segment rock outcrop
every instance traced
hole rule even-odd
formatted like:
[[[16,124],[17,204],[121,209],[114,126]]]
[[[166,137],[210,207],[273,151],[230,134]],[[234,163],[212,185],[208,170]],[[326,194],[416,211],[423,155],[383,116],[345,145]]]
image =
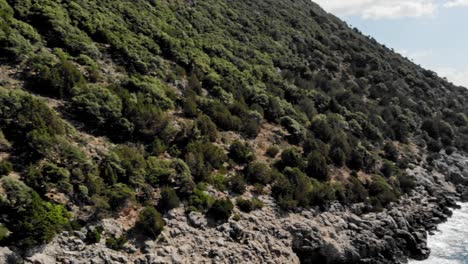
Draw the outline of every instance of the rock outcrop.
[[[333,203],[325,210],[311,209],[287,213],[279,211],[271,196],[260,196],[265,204],[265,208],[246,214],[239,211],[240,220],[236,221],[232,219],[224,223],[211,223],[201,214],[193,212],[186,215],[182,208],[172,210],[164,216],[168,225],[156,241],[139,238],[131,238],[122,251],[117,252],[107,248],[103,240],[96,244],[88,245],[83,241],[86,236],[87,229],[77,232],[66,232],[55,238],[53,242],[37,250],[25,259],[25,263],[136,263],[140,264],[159,263],[358,263],[402,263],[409,257],[416,259],[425,259],[431,254],[426,242],[428,230],[434,230],[438,224],[446,220],[451,214],[450,208],[457,207],[456,203],[460,197],[461,183],[455,175],[465,175],[468,170],[468,162],[465,157],[455,154],[451,156],[441,155],[440,159],[433,162],[431,172],[428,165],[414,167],[407,172],[416,177],[419,185],[410,195],[406,195],[388,209],[377,213],[363,213],[366,205],[359,204],[348,207]],[[102,224],[105,230],[103,235],[118,235],[125,230],[125,226],[114,220],[105,220]]]

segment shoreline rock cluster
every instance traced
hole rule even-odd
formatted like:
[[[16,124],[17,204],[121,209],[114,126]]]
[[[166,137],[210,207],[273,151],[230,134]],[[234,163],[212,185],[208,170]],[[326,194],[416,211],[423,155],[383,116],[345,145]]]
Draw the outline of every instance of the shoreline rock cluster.
[[[348,207],[332,203],[327,210],[310,209],[287,213],[280,212],[275,204],[273,199],[267,196],[260,197],[265,204],[265,208],[246,214],[239,212],[240,220],[213,225],[208,222],[203,215],[196,213],[185,214],[182,208],[173,210],[165,215],[167,226],[157,241],[130,239],[122,251],[114,251],[106,247],[105,241],[88,246],[84,241],[87,230],[63,233],[55,238],[53,242],[31,252],[24,259],[24,263],[44,264],[55,263],[136,263],[140,264],[159,263],[406,263],[408,257],[415,259],[426,259],[431,252],[427,245],[427,234],[434,230],[452,214],[450,208],[457,208],[457,202],[466,198],[464,179],[468,179],[468,160],[463,156],[456,154],[449,156],[443,154],[431,165],[415,166],[407,171],[417,179],[418,186],[410,195],[406,195],[390,208],[378,213],[363,213],[365,205],[359,204]],[[125,227],[115,220],[109,219],[103,222],[105,233],[114,235],[125,231]],[[10,249],[0,247],[0,263],[14,263],[20,258]]]

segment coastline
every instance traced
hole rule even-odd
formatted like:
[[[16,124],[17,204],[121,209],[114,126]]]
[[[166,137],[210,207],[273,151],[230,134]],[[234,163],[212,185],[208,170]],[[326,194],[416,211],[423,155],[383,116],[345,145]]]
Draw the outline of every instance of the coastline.
[[[454,210],[453,216],[446,222],[440,225],[437,231],[432,233],[428,238],[428,245],[431,249],[431,254],[428,259],[421,261],[411,260],[409,264],[445,264],[443,263],[452,264],[464,264],[468,259],[468,252],[466,251],[468,248],[467,238],[468,232],[465,227],[468,222],[468,203],[460,203],[461,209]]]
[[[407,263],[408,258],[423,260],[428,258],[431,252],[428,246],[428,232],[436,231],[438,225],[447,221],[452,214],[451,208],[456,208],[463,197],[461,193],[466,187],[453,179],[455,174],[464,176],[463,171],[468,172],[468,160],[462,155],[454,154],[450,156],[441,153],[440,158],[428,164],[413,165],[407,172],[416,178],[418,187],[389,208],[377,213],[364,213],[366,205],[360,204],[345,206],[334,203],[324,210],[318,208],[306,209],[288,213],[280,211],[271,197],[267,196],[259,197],[265,204],[264,209],[245,214],[239,211],[240,219],[229,221],[212,227],[201,214],[193,213],[187,215],[182,208],[175,209],[164,215],[167,225],[158,241],[138,241],[132,238],[122,251],[114,251],[107,248],[104,241],[91,245],[85,244],[82,239],[90,229],[64,233],[58,236],[50,243],[31,251],[24,259],[24,263],[69,263],[89,263],[90,258],[97,263],[136,263],[140,264],[159,263],[202,263],[206,262],[227,263],[378,263],[386,264]],[[127,231],[127,227],[122,219],[105,219],[100,224],[109,234],[117,234]]]

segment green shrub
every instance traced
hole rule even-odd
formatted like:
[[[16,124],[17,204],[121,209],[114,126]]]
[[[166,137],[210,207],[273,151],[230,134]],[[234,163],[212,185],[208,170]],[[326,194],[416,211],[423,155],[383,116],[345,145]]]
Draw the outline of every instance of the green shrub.
[[[266,155],[271,158],[277,158],[275,157],[279,154],[280,150],[277,146],[270,146],[266,151]]]
[[[183,110],[186,117],[193,118],[197,116],[198,112],[196,100],[194,96],[188,96],[184,102],[183,103]]]
[[[256,198],[250,200],[241,198],[236,199],[236,203],[240,210],[245,211],[243,212],[249,213],[249,212],[263,208],[264,205],[262,201]]]
[[[325,157],[324,157],[317,151],[313,151],[307,158],[307,166],[306,171],[310,178],[311,177],[312,177],[321,181],[327,181],[328,179],[328,169]]]
[[[109,89],[97,86],[90,86],[80,89],[75,89],[76,95],[71,98],[69,108],[76,118],[91,126],[92,128],[104,130],[104,132],[109,132],[113,133],[115,129],[119,129],[120,122],[129,122],[121,120],[123,107],[121,99],[116,94],[112,93]]]
[[[229,179],[229,189],[233,192],[237,194],[243,194],[246,190],[246,184],[244,178],[242,174],[237,174]]]
[[[198,188],[194,190],[194,194],[189,198],[189,202],[190,210],[205,212],[211,207],[214,202],[214,199],[207,193],[199,188]]]
[[[39,195],[33,190],[22,182],[10,176],[0,178],[0,187],[3,191],[3,195],[0,198],[0,207],[3,213],[8,215],[7,222],[5,222],[6,227],[14,234],[13,244],[25,248],[29,248],[49,242],[54,238],[55,234],[70,228],[70,215],[63,206],[50,203],[43,201]]]
[[[221,199],[215,200],[213,204],[210,208],[207,213],[207,215],[214,219],[218,221],[221,220],[226,221],[231,216],[234,206],[230,200],[226,198],[227,199]]]
[[[196,141],[189,144],[186,148],[185,161],[189,167],[196,181],[199,182],[204,180],[208,180],[211,173],[213,169],[220,169],[227,160],[227,156],[224,152],[224,150],[217,146],[208,142],[202,141]]]
[[[398,198],[398,193],[394,191],[394,190],[382,176],[374,175],[368,189],[371,203],[374,208],[374,210],[379,211],[390,203],[396,201]]]
[[[144,233],[153,238],[157,238],[162,231],[165,225],[165,223],[161,215],[155,208],[151,206],[147,206],[140,212],[139,217],[137,224],[137,225]]]
[[[104,230],[101,225],[96,227],[90,230],[86,233],[86,237],[84,242],[89,245],[99,243],[101,239],[102,235],[102,233]]]
[[[200,132],[201,136],[206,138],[207,139],[212,142],[216,141],[218,134],[216,125],[211,121],[210,117],[209,117],[205,115],[200,115],[197,119],[195,123],[197,128]]]
[[[325,142],[329,142],[332,138],[332,136],[336,133],[334,133],[333,129],[329,123],[327,117],[323,115],[320,115],[315,117],[313,121],[311,126],[311,130],[313,131],[315,136]]]
[[[393,162],[385,160],[380,170],[381,172],[386,178],[390,178],[392,176],[396,176],[400,174],[401,173],[399,169]]]
[[[43,94],[60,98],[67,98],[71,96],[73,88],[84,84],[85,80],[82,74],[72,62],[65,60],[63,60],[51,67],[44,66],[42,65],[38,70],[39,74],[35,76],[33,81],[30,85],[33,90],[42,94]]]
[[[347,202],[352,203],[358,203],[365,202],[368,196],[368,192],[367,190],[361,181],[355,176],[351,175],[351,177],[349,177],[348,182],[346,185],[346,194]]]
[[[180,205],[180,201],[174,189],[166,187],[161,189],[161,197],[158,203],[158,210],[162,212],[166,212],[172,209],[176,208]]]
[[[345,153],[341,148],[337,147],[330,149],[329,158],[330,156],[330,158],[336,166],[341,167],[345,164],[347,157]]]
[[[122,183],[117,183],[112,186],[107,192],[107,196],[109,199],[109,203],[114,210],[116,210],[124,205],[125,205],[125,203],[129,201],[133,201],[135,198],[135,194],[133,190],[131,189],[126,185]]]
[[[387,142],[384,146],[384,148],[383,149],[385,158],[386,158],[391,161],[396,162],[397,162],[399,157],[399,153],[397,149],[393,143],[391,142]]]
[[[0,160],[0,176],[7,175],[11,173],[13,169],[13,164],[10,162],[6,160],[2,160],[1,162]]]
[[[408,193],[416,187],[416,181],[414,177],[405,173],[400,173],[402,174],[398,174],[397,178],[399,183],[399,185],[401,192],[406,193]]]
[[[6,227],[1,224],[0,225],[0,243],[8,237],[9,231]]]
[[[250,162],[254,160],[255,156],[250,147],[247,143],[243,143],[239,141],[234,141],[231,145],[229,151],[229,157],[235,161],[240,164],[245,164]]]
[[[272,173],[270,168],[269,168],[267,164],[259,162],[252,162],[254,163],[249,163],[245,169],[245,175],[247,180],[252,183],[260,183],[265,185],[271,182],[272,178]]]
[[[302,168],[304,167],[304,163],[301,152],[296,148],[292,147],[284,150],[281,155],[281,159],[278,163],[279,167],[282,169],[286,167],[293,167]]]
[[[123,249],[128,240],[126,235],[124,234],[117,238],[113,235],[112,235],[107,239],[106,240],[106,246],[111,249],[114,250],[119,251]]]

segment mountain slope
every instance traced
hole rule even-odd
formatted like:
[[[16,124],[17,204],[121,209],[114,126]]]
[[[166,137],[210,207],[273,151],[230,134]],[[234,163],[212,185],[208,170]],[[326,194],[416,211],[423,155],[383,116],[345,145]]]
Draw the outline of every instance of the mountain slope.
[[[391,210],[397,201],[415,195],[415,188],[426,190],[430,196],[433,180],[414,175],[414,166],[433,168],[442,155],[446,158],[453,153],[462,160],[468,149],[468,90],[452,84],[395,53],[306,0],[218,1],[153,1],[32,0],[24,1],[0,0],[0,53],[1,63],[0,112],[0,208],[4,213],[0,219],[0,243],[19,252],[49,242],[60,232],[95,225],[105,218],[125,219],[130,240],[142,236],[157,238],[164,225],[162,218],[172,209],[202,213],[214,223],[238,217],[239,210],[260,210],[263,201],[251,197],[273,197],[281,212],[309,210],[327,211],[336,201],[348,208],[363,204],[362,214]],[[126,241],[126,236],[104,233],[111,249],[120,249]],[[85,242],[91,244],[99,241],[101,230],[87,232]],[[466,180],[461,171],[456,174]]]

